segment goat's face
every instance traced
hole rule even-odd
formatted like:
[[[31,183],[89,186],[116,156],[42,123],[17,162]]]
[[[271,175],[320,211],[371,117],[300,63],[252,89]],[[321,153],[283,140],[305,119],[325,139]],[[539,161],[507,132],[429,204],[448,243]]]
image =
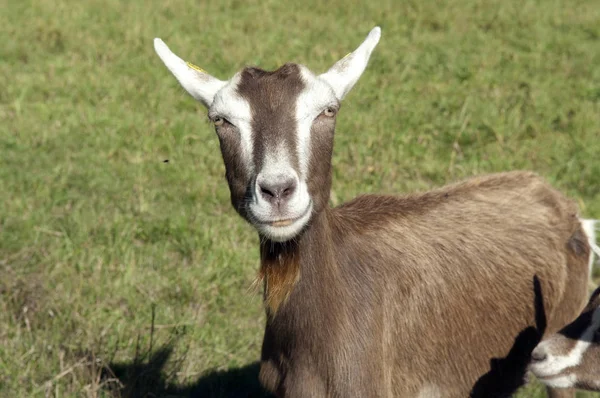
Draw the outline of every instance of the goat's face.
[[[207,107],[209,119],[213,122],[219,139],[233,206],[246,219],[265,237],[275,241],[285,241],[295,238],[310,221],[313,216],[327,206],[331,182],[331,160],[336,116],[342,99],[356,82],[366,67],[369,57],[380,38],[380,28],[374,28],[358,49],[338,62],[327,72],[317,76],[301,65],[287,64],[272,73],[256,68],[246,68],[227,81],[221,81],[174,55],[160,39],[155,39],[155,49],[163,61],[187,91]]]
[[[546,338],[533,350],[530,369],[540,381],[549,386],[560,388],[576,388],[600,391],[600,287],[592,295],[586,307],[579,317],[559,332]]]

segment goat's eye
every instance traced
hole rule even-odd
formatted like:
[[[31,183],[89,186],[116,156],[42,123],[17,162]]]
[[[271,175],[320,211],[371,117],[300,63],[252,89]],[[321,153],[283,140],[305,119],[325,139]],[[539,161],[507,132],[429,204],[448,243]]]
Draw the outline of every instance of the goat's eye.
[[[600,341],[600,329],[597,329],[594,333],[594,341]]]
[[[223,125],[225,120],[224,119],[224,118],[217,116],[212,119],[213,124],[218,127],[219,126]]]
[[[336,109],[332,108],[333,107],[328,107],[323,111],[323,115],[327,116],[328,117],[333,117],[336,113]]]

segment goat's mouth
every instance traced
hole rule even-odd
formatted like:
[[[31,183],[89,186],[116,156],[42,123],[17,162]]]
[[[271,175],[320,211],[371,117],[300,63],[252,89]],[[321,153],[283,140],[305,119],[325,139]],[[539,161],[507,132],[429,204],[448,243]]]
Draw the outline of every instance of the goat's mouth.
[[[298,216],[285,218],[262,219],[255,217],[254,218],[252,223],[259,232],[266,237],[274,241],[282,242],[292,239],[301,232],[304,227],[308,222],[311,216],[313,207],[312,201],[310,201],[306,207]]]
[[[299,218],[289,218],[291,219],[286,219],[275,221],[268,223],[270,226],[275,227],[285,227],[292,224],[294,222]]]
[[[312,208],[312,201],[309,202],[305,209],[299,215],[295,217],[283,218],[277,218],[270,220],[266,220],[256,219],[256,223],[259,224],[278,228],[283,227],[287,227],[304,218],[311,212]]]

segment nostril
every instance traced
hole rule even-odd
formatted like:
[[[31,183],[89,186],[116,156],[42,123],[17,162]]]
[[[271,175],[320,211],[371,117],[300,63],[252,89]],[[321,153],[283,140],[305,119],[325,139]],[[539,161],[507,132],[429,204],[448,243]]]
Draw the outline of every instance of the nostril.
[[[266,197],[267,199],[274,198],[276,195],[270,188],[263,185],[259,185],[262,195]]]
[[[534,361],[539,362],[544,361],[547,357],[547,355],[545,351],[541,349],[537,348],[533,350],[533,351],[531,354],[531,359]]]
[[[295,181],[290,181],[283,189],[281,197],[286,198],[290,196],[295,192],[296,186]]]

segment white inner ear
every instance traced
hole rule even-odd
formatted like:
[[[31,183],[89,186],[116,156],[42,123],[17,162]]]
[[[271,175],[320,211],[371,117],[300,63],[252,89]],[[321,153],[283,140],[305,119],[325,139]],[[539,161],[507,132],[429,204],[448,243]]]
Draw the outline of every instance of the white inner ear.
[[[366,68],[368,61],[373,50],[380,40],[381,30],[379,27],[375,27],[370,32],[362,44],[353,52],[340,60],[336,63],[325,73],[319,76],[323,80],[330,84],[339,100],[343,99],[346,94],[348,93],[358,80]]]
[[[227,82],[218,79],[212,76],[196,67],[191,66],[173,53],[161,39],[155,37],[154,42],[154,47],[156,52],[166,66],[173,74],[188,93],[197,100],[203,103],[207,108],[211,106],[215,95]]]

